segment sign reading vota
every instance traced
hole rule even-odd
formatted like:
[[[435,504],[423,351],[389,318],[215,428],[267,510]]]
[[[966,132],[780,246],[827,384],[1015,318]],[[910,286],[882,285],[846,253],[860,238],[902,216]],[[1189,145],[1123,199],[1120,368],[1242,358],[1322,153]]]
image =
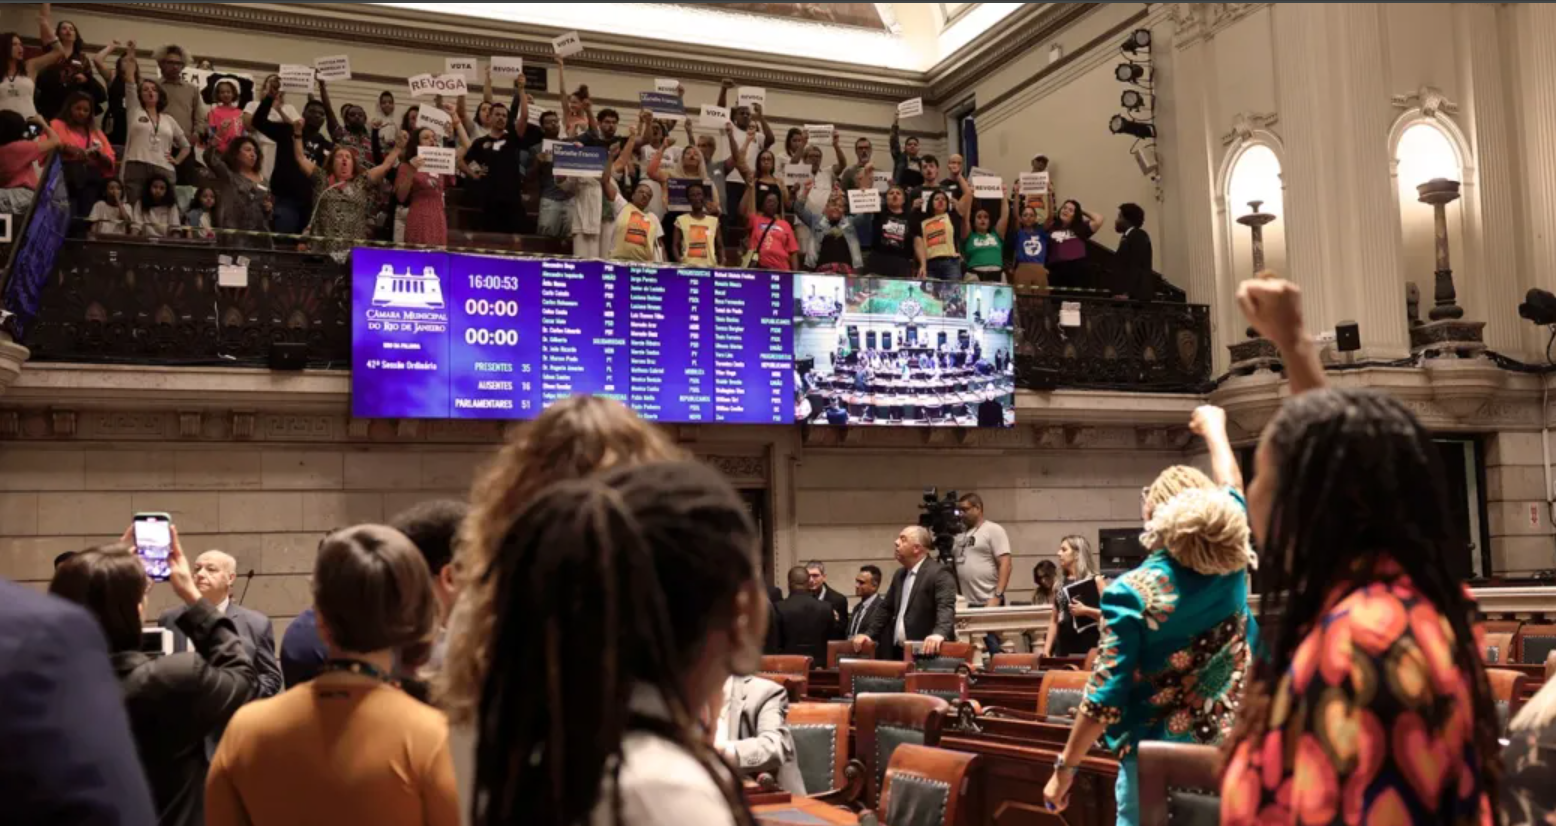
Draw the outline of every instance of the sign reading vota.
[[[358,248],[353,252],[352,411],[357,418],[446,418],[449,413],[450,384],[449,347],[449,310],[444,286],[449,275],[449,255],[443,253]]]

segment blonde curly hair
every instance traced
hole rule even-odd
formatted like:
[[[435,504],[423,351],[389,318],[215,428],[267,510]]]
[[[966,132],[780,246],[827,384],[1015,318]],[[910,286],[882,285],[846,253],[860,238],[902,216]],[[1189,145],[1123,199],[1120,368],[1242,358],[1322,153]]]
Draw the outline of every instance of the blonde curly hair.
[[[1218,486],[1200,470],[1189,466],[1178,465],[1170,467],[1161,472],[1157,478],[1145,491],[1144,501],[1148,521],[1157,508],[1185,491],[1196,489],[1217,490]],[[1148,545],[1147,547],[1161,547]]]
[[[523,506],[543,489],[557,482],[590,476],[619,466],[686,459],[687,455],[660,430],[617,401],[581,395],[555,404],[534,420],[514,429],[496,456],[476,478],[470,495],[471,511],[463,527],[453,562],[459,594],[448,622],[448,648],[443,667],[433,681],[434,698],[455,725],[474,723],[490,659],[489,652],[500,596],[486,575],[512,522]]]
[[[1221,490],[1197,488],[1182,492],[1156,508],[1141,537],[1141,543],[1148,548],[1165,548],[1175,560],[1198,573],[1206,575],[1224,575],[1245,569],[1249,562],[1249,529],[1245,513],[1231,495]]]

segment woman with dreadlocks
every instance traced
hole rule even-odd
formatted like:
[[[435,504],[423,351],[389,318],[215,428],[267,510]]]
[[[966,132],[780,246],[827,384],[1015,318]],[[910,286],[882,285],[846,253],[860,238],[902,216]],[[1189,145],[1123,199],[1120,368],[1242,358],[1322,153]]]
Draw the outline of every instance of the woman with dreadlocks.
[[[1116,786],[1117,824],[1131,826],[1139,822],[1136,750],[1142,741],[1171,741],[1216,745],[1231,732],[1248,662],[1250,641],[1256,636],[1247,605],[1248,525],[1241,497],[1242,478],[1225,432],[1225,412],[1206,406],[1195,411],[1190,428],[1206,440],[1216,481],[1187,466],[1168,467],[1142,494],[1143,546],[1156,549],[1139,567],[1117,578],[1101,595],[1102,630],[1097,660],[1073,729],[1044,793],[1050,809],[1065,809],[1078,766],[1099,738],[1120,757],[1120,769]]]
[[[471,487],[471,513],[464,526],[453,561],[459,594],[449,621],[449,646],[444,664],[434,682],[435,701],[449,715],[455,768],[461,792],[461,814],[468,819],[474,773],[474,724],[492,652],[497,617],[503,605],[518,597],[501,587],[497,577],[487,575],[503,552],[503,540],[516,515],[541,489],[561,481],[582,478],[620,466],[686,458],[684,453],[657,428],[641,420],[626,406],[605,398],[578,396],[552,405],[534,420],[511,431],[510,439]]]
[[[1464,545],[1452,529],[1442,467],[1428,433],[1398,400],[1373,390],[1326,390],[1322,366],[1304,329],[1298,287],[1267,275],[1243,285],[1237,297],[1253,328],[1279,347],[1290,378],[1291,396],[1261,437],[1249,500],[1252,527],[1261,548],[1262,612],[1282,594],[1280,617],[1258,655],[1222,785],[1223,824],[1371,823],[1467,826],[1493,823],[1498,780],[1497,714],[1474,640],[1474,602],[1450,575],[1449,555]]]
[[[757,535],[744,504],[717,471],[693,461],[624,467],[590,479],[560,483],[539,494],[520,514],[501,541],[502,552],[489,573],[510,597],[501,607],[480,709],[475,822],[481,826],[640,826],[675,822],[679,826],[744,826],[753,822],[740,797],[739,784],[707,739],[701,721],[729,677],[750,675],[759,667],[768,618],[768,599],[758,574]]]

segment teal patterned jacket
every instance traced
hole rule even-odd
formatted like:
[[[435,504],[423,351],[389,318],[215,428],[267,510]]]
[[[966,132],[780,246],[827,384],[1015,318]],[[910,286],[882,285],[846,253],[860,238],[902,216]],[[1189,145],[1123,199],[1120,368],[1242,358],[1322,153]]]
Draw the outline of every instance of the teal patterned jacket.
[[[1097,659],[1079,713],[1107,724],[1105,745],[1123,756],[1131,753],[1142,740],[1158,740],[1218,745],[1231,730],[1257,638],[1257,624],[1248,610],[1246,571],[1217,575],[1200,574],[1177,562],[1164,548],[1151,554],[1142,565],[1113,581],[1102,595],[1101,610],[1104,622]],[[1238,492],[1230,491],[1240,504],[1246,504]]]

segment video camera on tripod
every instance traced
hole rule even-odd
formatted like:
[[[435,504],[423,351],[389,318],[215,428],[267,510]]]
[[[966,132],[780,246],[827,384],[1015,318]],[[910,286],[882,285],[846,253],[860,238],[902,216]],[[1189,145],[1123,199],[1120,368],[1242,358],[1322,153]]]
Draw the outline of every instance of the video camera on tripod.
[[[938,561],[951,569],[960,587],[954,548],[956,537],[966,530],[962,512],[959,506],[960,497],[957,491],[950,491],[941,499],[935,486],[925,489],[920,509],[919,525],[931,533]]]

